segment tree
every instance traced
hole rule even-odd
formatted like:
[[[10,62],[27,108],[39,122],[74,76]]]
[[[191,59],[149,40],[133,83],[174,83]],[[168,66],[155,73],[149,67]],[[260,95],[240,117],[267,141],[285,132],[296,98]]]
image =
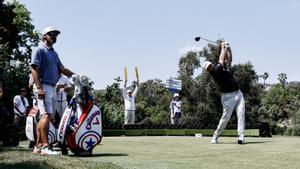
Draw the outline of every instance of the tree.
[[[190,93],[189,89],[192,89],[194,84],[193,77],[195,69],[199,68],[200,66],[200,61],[196,53],[194,52],[188,52],[187,54],[180,58],[179,64],[178,79],[180,79],[182,82],[182,90],[181,94],[185,97],[190,97],[191,95],[191,91]]]
[[[38,45],[39,38],[40,36],[38,32],[34,30],[30,16],[30,12],[25,8],[26,7],[15,0],[12,3],[8,2],[4,3],[1,11],[0,20],[0,56],[1,54],[0,62],[0,66],[5,68],[5,83],[4,90],[6,97],[8,107],[12,110],[12,99],[15,94],[17,94],[21,87],[25,87],[28,83],[29,65],[31,58],[32,47]],[[11,60],[15,60],[18,65],[15,67],[11,67],[9,64]]]
[[[122,80],[121,80],[119,76],[112,85],[107,86],[105,90],[99,91],[95,91],[94,96],[95,100],[95,104],[99,106],[101,110],[102,114],[102,119],[104,127],[106,127],[110,125],[122,125],[124,122],[124,103],[121,89],[120,88],[120,84]]]
[[[180,58],[179,65],[179,75],[178,79],[182,80],[182,84],[183,108],[183,124],[192,127],[199,127],[203,128],[212,127],[211,124],[217,124],[218,119],[222,108],[220,101],[220,94],[219,89],[213,79],[209,74],[205,72],[193,78],[194,72],[197,68],[200,68],[200,60],[195,52],[189,52]],[[218,58],[219,52],[218,46],[207,44],[209,45],[199,52],[200,56],[205,58],[216,64],[218,63]]]
[[[248,94],[253,86],[253,85],[256,81],[256,73],[253,68],[252,64],[249,62],[245,64],[239,64],[235,65],[232,67],[232,71],[239,85],[241,90],[244,94]]]
[[[170,124],[169,102],[170,104],[172,97],[172,96],[160,79],[154,79],[152,80],[148,80],[140,85],[136,101],[136,120],[138,124],[166,124],[164,125]]]
[[[285,73],[281,73],[279,74],[278,75],[278,79],[280,83],[282,86],[283,87],[285,87],[286,82],[287,78],[287,74]]]
[[[262,77],[264,81],[263,86],[264,89],[265,87],[265,82],[266,80],[269,76],[270,75],[266,72],[265,71],[263,75],[260,76]]]
[[[272,131],[275,134],[283,134],[286,130],[288,126],[289,128],[291,118],[291,114],[294,114],[293,105],[297,100],[295,100],[296,92],[290,92],[292,91],[290,87],[286,88],[283,88],[281,84],[277,84],[272,87],[262,98],[262,102],[265,107],[266,111],[268,114],[268,122],[270,123]]]

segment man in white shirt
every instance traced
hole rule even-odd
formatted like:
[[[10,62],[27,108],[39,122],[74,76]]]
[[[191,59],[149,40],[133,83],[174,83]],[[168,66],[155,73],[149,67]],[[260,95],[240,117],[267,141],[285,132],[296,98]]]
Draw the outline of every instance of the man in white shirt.
[[[25,117],[27,112],[27,110],[29,106],[27,98],[25,97],[27,93],[26,89],[24,88],[23,87],[20,91],[20,94],[15,96],[13,100],[14,106],[14,124],[19,126],[21,120],[26,118]]]
[[[127,90],[126,83],[127,85],[127,81],[125,81],[123,92],[124,101],[125,105],[125,125],[130,124],[134,124],[135,120],[135,109],[136,111],[135,104],[135,98],[137,94],[138,89],[139,81],[137,81],[133,94],[131,90]]]
[[[182,106],[182,100],[180,100],[180,97],[178,93],[175,93],[173,99],[170,104],[171,120],[171,124],[177,125],[180,124],[181,120]]]
[[[56,105],[55,109],[59,116],[61,118],[64,112],[68,105],[67,98],[67,92],[71,89],[71,85],[69,80],[65,75],[61,75],[60,79],[59,80],[56,85]]]

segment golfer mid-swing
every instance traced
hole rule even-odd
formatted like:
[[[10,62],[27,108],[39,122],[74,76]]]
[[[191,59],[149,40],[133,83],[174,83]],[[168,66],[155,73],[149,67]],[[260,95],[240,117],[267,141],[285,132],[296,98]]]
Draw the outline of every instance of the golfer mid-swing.
[[[236,80],[233,75],[228,69],[228,65],[230,65],[232,61],[232,54],[229,46],[225,51],[225,44],[224,41],[221,45],[221,51],[219,59],[219,63],[215,66],[210,62],[206,61],[203,63],[203,67],[206,71],[210,73],[220,88],[222,93],[221,101],[223,108],[223,114],[218,125],[217,129],[216,129],[212,138],[211,143],[214,144],[218,143],[218,139],[221,134],[225,128],[229,120],[234,109],[236,110],[238,121],[238,144],[243,144],[245,141],[244,137],[245,125],[245,103],[243,95],[239,88]]]

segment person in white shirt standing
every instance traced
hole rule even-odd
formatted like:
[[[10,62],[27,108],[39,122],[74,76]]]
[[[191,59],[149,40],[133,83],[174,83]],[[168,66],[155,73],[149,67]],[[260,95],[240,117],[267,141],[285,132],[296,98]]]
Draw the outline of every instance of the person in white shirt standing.
[[[25,119],[26,114],[29,106],[27,98],[25,97],[27,93],[26,89],[24,88],[23,87],[20,91],[20,94],[15,96],[13,100],[14,106],[14,124],[22,128],[20,125],[21,120]]]
[[[181,101],[180,97],[178,93],[175,93],[173,99],[170,104],[171,120],[171,124],[177,125],[180,124],[181,120],[182,106],[182,99]]]
[[[56,103],[55,112],[58,113],[59,117],[61,118],[68,105],[67,98],[67,93],[71,88],[71,84],[69,80],[65,75],[61,75],[60,79],[59,80],[56,85]]]
[[[135,98],[137,94],[138,89],[139,81],[137,81],[136,86],[134,90],[134,92],[133,93],[131,89],[127,90],[126,84],[127,86],[127,81],[125,81],[123,92],[124,101],[125,105],[125,125],[130,124],[134,124],[135,120],[135,109],[136,111],[135,104]]]

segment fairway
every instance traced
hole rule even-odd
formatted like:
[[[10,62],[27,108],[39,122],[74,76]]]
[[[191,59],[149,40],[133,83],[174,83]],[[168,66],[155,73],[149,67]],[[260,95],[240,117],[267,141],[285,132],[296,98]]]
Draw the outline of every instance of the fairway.
[[[300,168],[300,163],[299,159],[300,155],[300,137],[286,137],[276,136],[272,138],[266,138],[250,137],[246,138],[247,143],[243,145],[237,145],[235,137],[221,137],[220,144],[214,145],[210,144],[210,137],[194,138],[196,137],[181,137],[175,136],[151,137],[104,137],[102,143],[94,149],[94,157],[79,158],[71,156],[67,157],[63,156],[53,157],[47,157],[33,154],[25,148],[27,142],[22,142],[21,148],[7,150],[0,153],[0,168],[30,168],[35,166],[35,169],[54,168],[113,168],[111,169],[119,168],[158,169],[209,168],[223,168],[221,169],[232,168]]]

